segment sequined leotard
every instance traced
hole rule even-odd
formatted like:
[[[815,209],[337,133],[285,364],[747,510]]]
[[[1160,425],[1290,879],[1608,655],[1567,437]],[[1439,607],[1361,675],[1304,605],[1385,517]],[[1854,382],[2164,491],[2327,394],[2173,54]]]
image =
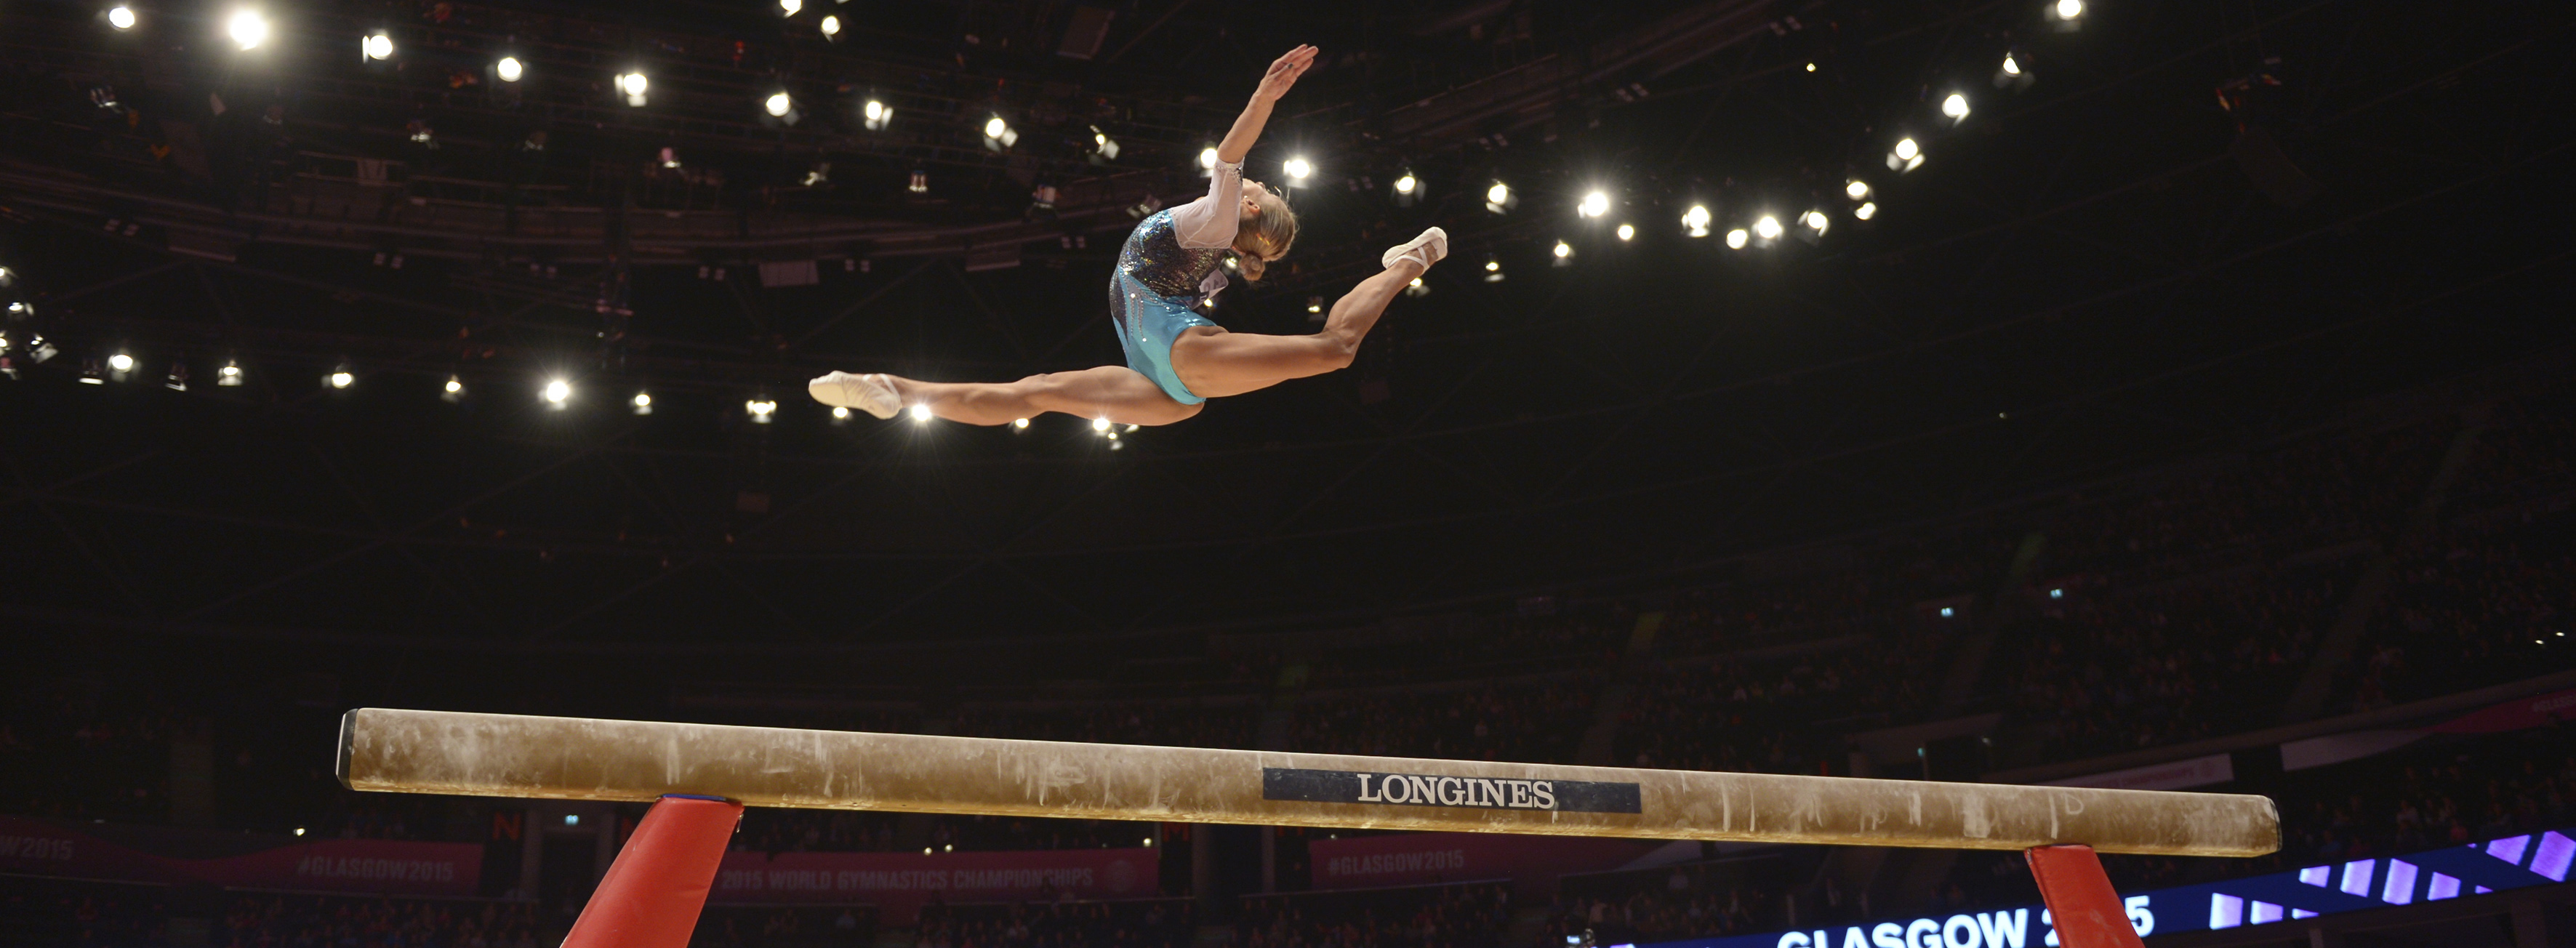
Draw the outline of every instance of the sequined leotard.
[[[1112,320],[1128,367],[1150,378],[1174,400],[1188,405],[1205,401],[1182,384],[1170,362],[1173,341],[1191,327],[1217,325],[1194,311],[1194,307],[1226,286],[1225,278],[1214,274],[1233,237],[1235,195],[1240,194],[1239,165],[1219,164],[1212,176],[1210,196],[1182,207],[1159,211],[1143,219],[1124,244],[1109,289]]]

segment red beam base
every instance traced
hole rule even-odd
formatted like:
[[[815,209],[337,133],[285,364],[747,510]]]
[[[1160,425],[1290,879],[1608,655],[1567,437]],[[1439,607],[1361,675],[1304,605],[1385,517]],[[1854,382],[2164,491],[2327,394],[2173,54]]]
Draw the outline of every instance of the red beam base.
[[[686,948],[717,873],[727,845],[741,818],[742,804],[727,800],[673,795],[663,797],[647,813],[613,863],[563,943],[563,948]]]
[[[2082,844],[2033,847],[2025,853],[2051,917],[2061,948],[2143,948],[2142,941],[2093,849]]]

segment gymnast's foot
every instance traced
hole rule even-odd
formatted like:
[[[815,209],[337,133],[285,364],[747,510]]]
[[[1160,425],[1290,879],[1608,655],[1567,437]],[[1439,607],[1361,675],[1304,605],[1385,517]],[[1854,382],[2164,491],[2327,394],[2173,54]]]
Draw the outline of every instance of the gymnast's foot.
[[[1408,243],[1388,249],[1382,257],[1382,268],[1393,269],[1400,260],[1411,259],[1418,263],[1426,270],[1447,255],[1447,236],[1444,230],[1435,226],[1428,229]]]
[[[879,419],[890,419],[902,409],[901,399],[889,377],[882,374],[857,374],[835,371],[809,381],[809,392],[816,400],[828,405],[859,409]]]

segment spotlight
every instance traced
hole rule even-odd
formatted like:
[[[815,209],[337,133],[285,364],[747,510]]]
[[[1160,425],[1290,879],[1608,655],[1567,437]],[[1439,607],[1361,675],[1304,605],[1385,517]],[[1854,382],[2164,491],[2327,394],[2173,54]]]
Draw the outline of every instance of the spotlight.
[[[119,5],[108,11],[107,18],[110,25],[117,30],[124,30],[131,29],[137,22],[135,13],[129,6]]]
[[[84,359],[82,372],[78,382],[88,385],[103,385],[105,380],[98,361],[94,359]]]
[[[1000,138],[1008,129],[1007,123],[1000,117],[996,116],[989,119],[984,128],[984,135],[988,138]]]
[[[1012,421],[1011,426],[1015,432],[1024,431],[1028,429],[1031,423],[1030,419],[1026,418],[1019,418]]]
[[[1518,195],[1505,184],[1498,181],[1486,190],[1486,209],[1491,213],[1501,214],[1515,207],[1518,202]]]
[[[1427,295],[1430,290],[1421,277],[1416,277],[1410,281],[1406,288],[1402,292],[1406,295],[1412,297],[1419,297]]]
[[[503,82],[514,83],[520,81],[524,73],[524,68],[522,63],[514,57],[505,56],[495,63],[496,77]]]
[[[1942,113],[1954,120],[1964,119],[1970,113],[1970,106],[1963,94],[1951,93],[1943,101],[1941,108]]]
[[[1848,182],[1845,190],[1848,197],[1853,200],[1858,201],[1867,199],[1871,192],[1870,186],[1860,179],[1854,178]]]
[[[820,24],[820,31],[827,39],[836,38],[841,29],[841,24],[837,16],[825,16]]]
[[[620,91],[624,93],[627,103],[631,106],[643,106],[646,102],[646,94],[649,84],[646,76],[640,72],[628,72],[617,77],[616,84]]]
[[[1014,146],[1019,136],[1018,132],[1010,127],[1004,119],[997,115],[989,118],[983,127],[983,144],[989,150],[998,152]]]
[[[2001,68],[2002,73],[2007,76],[2020,76],[2024,71],[2013,54],[2007,53],[2002,63]]]
[[[1419,186],[1418,178],[1408,170],[1394,182],[1393,187],[1396,194],[1401,195],[1411,195],[1415,194]]]
[[[244,51],[254,49],[267,39],[270,29],[269,24],[261,14],[254,10],[245,9],[235,11],[227,21],[226,33]]]
[[[1562,260],[1569,258],[1573,253],[1573,248],[1563,240],[1559,240],[1554,245],[1551,251],[1553,257]]]
[[[1320,315],[1324,313],[1324,301],[1322,296],[1310,296],[1305,310],[1311,315]]]
[[[630,401],[631,409],[635,415],[648,415],[652,413],[653,400],[651,395],[646,392],[638,392]]]
[[[1624,242],[1632,239],[1635,234],[1635,229],[1631,224],[1623,223],[1617,227],[1615,233],[1618,239]]]
[[[165,388],[170,390],[183,392],[187,390],[189,374],[185,362],[174,362],[165,378]]]
[[[1096,417],[1092,422],[1092,429],[1096,432],[1107,432],[1111,425],[1110,420],[1105,417]]]
[[[1090,126],[1093,133],[1094,146],[1089,156],[1094,164],[1105,164],[1116,159],[1121,151],[1120,144],[1096,126]]]
[[[863,106],[862,111],[865,127],[868,131],[882,131],[889,125],[894,111],[879,100],[869,98]]]
[[[1283,165],[1283,170],[1292,183],[1303,184],[1313,172],[1312,164],[1303,156],[1289,158]]]
[[[1693,205],[1682,216],[1681,221],[1684,225],[1689,236],[1697,238],[1708,236],[1710,223],[1712,218],[1711,212],[1703,205]]]
[[[2071,21],[2078,19],[2085,12],[2085,5],[2083,0],[2055,0],[2052,11],[2058,20]]]
[[[910,193],[919,194],[926,193],[928,189],[926,171],[916,170],[910,173],[907,189]]]
[[[1865,202],[1854,209],[1854,215],[1858,220],[1867,221],[1873,219],[1877,211],[1877,207],[1874,202]]]
[[[362,41],[362,54],[365,59],[374,60],[385,60],[390,58],[394,50],[393,42],[387,34],[381,32],[365,37]]]
[[[347,389],[354,384],[355,376],[348,368],[342,367],[329,374],[325,380],[329,387],[336,389]]]
[[[1886,162],[1888,167],[1901,173],[1911,171],[1921,166],[1925,157],[1914,139],[1908,137],[1900,140],[1887,158]]]
[[[915,422],[925,422],[933,418],[933,413],[926,403],[914,403],[909,410],[909,415]]]
[[[847,407],[839,406],[835,406],[832,410],[830,414],[835,424],[839,424],[847,421],[851,416],[851,412]]]
[[[452,404],[460,401],[464,393],[464,387],[459,376],[452,375],[442,386],[441,400]]]
[[[779,4],[783,12],[783,16],[792,17],[802,10],[802,0],[779,0]]]
[[[762,398],[755,398],[746,401],[745,406],[746,412],[754,423],[763,424],[771,423],[772,418],[777,408],[777,403],[773,400]]]
[[[567,381],[560,379],[548,381],[542,392],[542,397],[546,402],[555,407],[560,408],[567,403],[571,392],[571,387]]]
[[[1490,257],[1484,267],[1485,272],[1484,281],[1490,283],[1503,282],[1506,278],[1498,258]]]
[[[1588,218],[1601,217],[1609,208],[1610,200],[1607,194],[1601,191],[1595,190],[1587,194],[1581,199],[1577,209],[1580,216]]]
[[[16,275],[12,269],[4,266],[0,266],[0,288],[4,288],[14,284]]]
[[[121,375],[131,371],[135,365],[135,359],[125,352],[117,352],[109,357],[107,361],[108,366],[112,371]]]
[[[1219,154],[1215,145],[1204,146],[1198,157],[1198,166],[1204,171],[1211,171],[1218,162]]]
[[[1800,222],[1816,233],[1820,235],[1828,229],[1830,222],[1828,216],[1820,210],[1811,210],[1801,215]]]
[[[216,383],[219,387],[237,387],[243,384],[243,372],[236,362],[228,361],[218,372],[218,379]]]
[[[1783,232],[1783,228],[1780,222],[1773,216],[1765,215],[1756,222],[1754,229],[1754,235],[1766,241],[1778,238]]]
[[[785,117],[792,109],[792,100],[786,92],[779,91],[768,97],[764,103],[764,107],[768,114],[774,117]]]

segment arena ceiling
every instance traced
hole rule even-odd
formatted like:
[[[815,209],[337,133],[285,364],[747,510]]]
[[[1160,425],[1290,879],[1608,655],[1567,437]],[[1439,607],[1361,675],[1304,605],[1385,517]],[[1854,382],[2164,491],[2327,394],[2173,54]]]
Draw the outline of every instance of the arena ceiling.
[[[267,59],[223,48],[218,4],[146,8],[128,32],[81,5],[7,8],[0,260],[36,317],[7,324],[19,373],[0,382],[6,614],[158,633],[491,648],[837,651],[901,643],[1347,622],[1548,588],[1661,583],[1742,551],[1946,514],[2093,477],[2282,436],[2359,400],[2563,352],[2569,343],[2570,11],[2543,4],[2095,0],[2070,24],[2037,1],[1429,5],[989,2],[811,5],[793,18],[763,4],[356,4],[282,11]],[[1115,361],[1100,289],[1134,204],[1189,198],[1195,164],[1269,58],[1301,41],[1326,50],[1254,154],[1254,177],[1299,154],[1320,170],[1293,198],[1306,224],[1289,273],[1228,295],[1218,318],[1237,330],[1288,333],[1422,225],[1448,227],[1456,255],[1394,309],[1352,370],[1220,402],[1187,424],[1105,437],[1062,415],[1013,430],[828,418],[800,381],[831,368],[988,380]],[[266,206],[223,211],[187,149],[213,95],[251,113],[281,104],[296,176]],[[1729,250],[1725,234],[1768,213],[1791,225],[1776,246]],[[139,360],[127,381],[82,385],[83,367],[120,350]],[[533,188],[504,189],[537,129],[551,136]],[[632,67],[653,75],[649,105],[619,103],[609,76]],[[524,59],[525,88],[501,89],[489,67],[503,53]],[[381,29],[397,44],[391,61],[362,60],[358,38]],[[1021,134],[1003,151],[978,141],[994,115]],[[800,121],[770,121],[761,103],[784,90]],[[1889,168],[1899,139],[1918,141],[1920,168]],[[34,365],[24,347],[41,331],[62,355]],[[889,128],[865,127],[868,98],[896,108]],[[1681,227],[1690,205],[1713,211],[1709,237]],[[1599,219],[1573,212],[1591,189],[1613,197]],[[561,411],[536,396],[558,377],[574,391]],[[1392,182],[1410,171],[1422,199],[1399,207]],[[1795,222],[1812,208],[1831,225],[1810,243]],[[1504,214],[1483,206],[1494,181],[1515,190]],[[774,421],[755,424],[744,403],[775,398]],[[1867,181],[1872,219],[1844,191]],[[213,385],[228,360],[247,384]]]

